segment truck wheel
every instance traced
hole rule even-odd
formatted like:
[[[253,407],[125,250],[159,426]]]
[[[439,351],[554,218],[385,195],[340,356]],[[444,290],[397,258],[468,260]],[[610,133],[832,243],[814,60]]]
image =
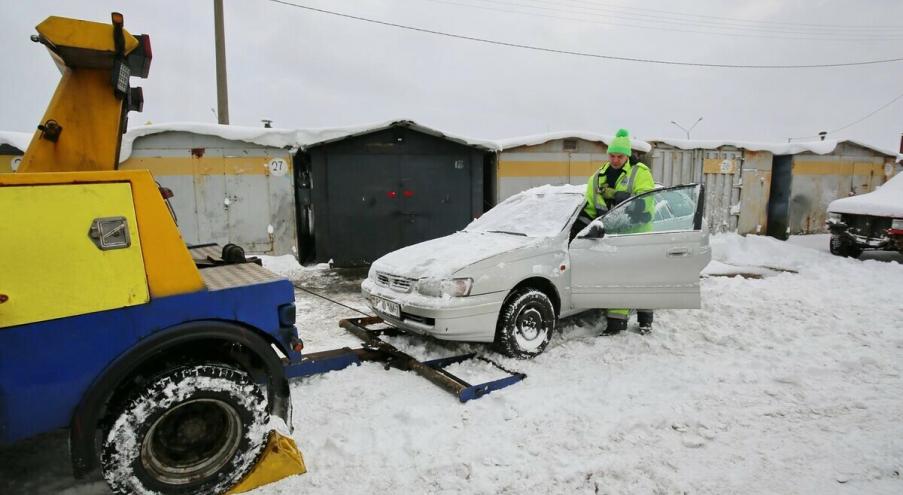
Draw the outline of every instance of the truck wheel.
[[[845,257],[858,258],[862,252],[862,249],[856,246],[853,242],[846,238],[838,235],[832,235],[830,242],[830,252],[835,255]]]
[[[268,419],[265,401],[260,389],[244,371],[221,364],[204,364],[170,370],[152,379],[122,407],[105,437],[101,459],[104,477],[113,491],[118,494],[149,493],[178,494],[223,493],[236,484],[255,464],[266,443]]]
[[[551,301],[545,293],[535,289],[523,288],[512,293],[507,299],[501,310],[497,326],[495,342],[499,350],[506,355],[520,359],[531,358],[541,353],[548,344],[556,324],[556,315]]]

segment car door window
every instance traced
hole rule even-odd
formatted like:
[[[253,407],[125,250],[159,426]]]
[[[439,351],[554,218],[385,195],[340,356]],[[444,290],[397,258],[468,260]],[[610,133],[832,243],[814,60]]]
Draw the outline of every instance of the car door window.
[[[602,218],[606,235],[619,235],[658,232],[698,230],[697,212],[701,186],[695,184],[651,191],[629,199],[611,210]]]

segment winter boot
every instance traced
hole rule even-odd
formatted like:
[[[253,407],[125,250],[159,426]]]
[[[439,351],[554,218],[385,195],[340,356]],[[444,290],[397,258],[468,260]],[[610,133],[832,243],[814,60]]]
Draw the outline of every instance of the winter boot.
[[[607,323],[606,327],[601,334],[605,336],[614,335],[624,330],[626,330],[627,326],[627,320],[620,318],[607,318]]]
[[[637,315],[639,326],[639,333],[644,335],[649,333],[652,331],[653,315],[653,311],[639,311],[638,309]]]

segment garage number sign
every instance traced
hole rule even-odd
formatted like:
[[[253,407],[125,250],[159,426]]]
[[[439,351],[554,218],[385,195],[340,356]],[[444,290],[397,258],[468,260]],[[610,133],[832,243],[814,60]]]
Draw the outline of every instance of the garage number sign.
[[[271,175],[278,176],[284,176],[288,171],[288,165],[285,159],[272,159],[268,164],[268,168]]]

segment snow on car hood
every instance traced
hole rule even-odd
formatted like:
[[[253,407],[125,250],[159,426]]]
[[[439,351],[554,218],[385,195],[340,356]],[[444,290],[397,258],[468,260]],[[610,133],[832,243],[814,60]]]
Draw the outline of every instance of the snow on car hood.
[[[828,212],[888,217],[903,218],[903,173],[899,173],[873,192],[847,198],[843,198],[832,201],[828,207]]]
[[[373,264],[374,270],[411,278],[436,277],[446,277],[467,266],[496,255],[542,242],[542,238],[534,238],[498,233],[474,232],[458,232],[451,235],[423,242],[394,251],[376,260]]]

